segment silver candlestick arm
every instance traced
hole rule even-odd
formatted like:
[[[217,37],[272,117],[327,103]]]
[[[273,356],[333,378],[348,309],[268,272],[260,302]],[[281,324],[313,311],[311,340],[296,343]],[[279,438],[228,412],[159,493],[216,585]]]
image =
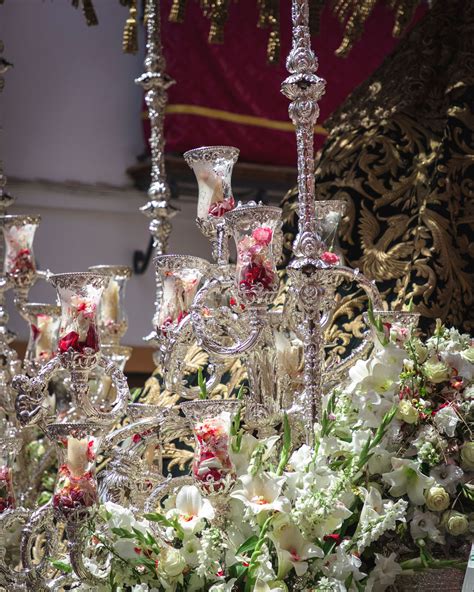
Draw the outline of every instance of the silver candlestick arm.
[[[151,174],[151,182],[148,192],[149,201],[140,210],[150,219],[149,230],[153,238],[156,254],[160,255],[166,253],[168,240],[171,230],[171,220],[178,210],[169,203],[171,195],[170,189],[166,179],[164,146],[164,116],[168,98],[167,89],[176,82],[165,72],[166,66],[161,42],[160,31],[161,25],[159,0],[146,0],[145,5],[146,35],[146,55],[144,63],[145,72],[134,81],[144,88],[150,124]],[[157,278],[156,287],[154,326],[155,327],[160,305],[162,298],[162,287]]]

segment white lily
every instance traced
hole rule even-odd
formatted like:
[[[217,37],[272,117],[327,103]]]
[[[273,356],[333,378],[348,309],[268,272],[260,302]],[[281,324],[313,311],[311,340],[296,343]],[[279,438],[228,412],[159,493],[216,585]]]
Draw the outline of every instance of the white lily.
[[[361,567],[362,563],[361,559],[356,555],[350,552],[346,551],[344,543],[342,543],[337,548],[336,552],[330,555],[322,571],[327,575],[331,576],[342,582],[344,582],[351,574],[355,580],[358,581],[364,578],[366,574],[362,573],[359,568]]]
[[[177,494],[175,502],[175,508],[167,512],[167,518],[177,516],[180,525],[186,534],[193,534],[197,529],[203,525],[203,519],[213,520],[215,513],[214,508],[208,500],[203,498],[199,490],[195,485],[183,486]]]
[[[250,434],[244,434],[241,441],[240,449],[238,452],[234,452],[231,447],[230,452],[230,456],[235,468],[237,476],[244,475],[247,471],[251,456],[257,447],[263,445],[265,449],[262,456],[262,462],[266,461],[271,454],[275,445],[281,437],[277,435],[269,437],[265,439],[258,439]]]
[[[308,564],[307,560],[314,557],[320,558],[324,556],[322,549],[308,542],[301,534],[298,528],[290,523],[280,528],[275,530],[271,537],[276,547],[278,559],[278,571],[277,578],[284,579],[289,572],[294,569],[297,576],[303,575],[308,570]]]
[[[434,542],[441,544],[445,544],[445,540],[438,527],[440,521],[439,516],[431,512],[423,512],[416,508],[414,514],[410,522],[410,532],[414,540],[427,538]]]
[[[285,477],[275,477],[265,472],[261,474],[253,476],[249,475],[244,475],[240,477],[241,489],[236,489],[231,493],[231,497],[242,501],[255,514],[265,511],[289,511],[290,507],[289,501],[285,497],[281,496],[281,490],[285,481]]]
[[[375,553],[376,560],[374,569],[372,571],[367,581],[365,590],[368,592],[382,592],[385,590],[395,582],[396,578],[403,570],[401,566],[396,561],[396,554],[394,553],[387,557],[377,553]]]
[[[398,497],[407,494],[411,502],[416,505],[422,505],[425,503],[424,490],[429,488],[433,483],[433,479],[424,475],[421,471],[419,465],[412,460],[406,459],[392,458],[392,465],[394,471],[382,474],[382,478],[387,484],[391,486],[390,492],[393,496]]]
[[[464,474],[463,470],[455,464],[443,464],[433,468],[430,472],[430,476],[435,480],[437,484],[445,488],[451,495],[455,494],[457,484],[460,482]]]

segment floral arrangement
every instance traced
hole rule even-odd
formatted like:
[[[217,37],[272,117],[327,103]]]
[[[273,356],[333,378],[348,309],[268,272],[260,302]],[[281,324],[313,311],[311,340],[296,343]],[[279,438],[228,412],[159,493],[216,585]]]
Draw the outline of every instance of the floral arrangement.
[[[425,341],[404,326],[373,319],[378,342],[369,360],[356,362],[346,383],[327,394],[320,423],[315,425],[315,446],[296,443],[290,426],[296,419],[284,417],[283,434],[258,439],[243,428],[239,411],[232,421],[230,433],[219,422],[203,426],[194,461],[200,466],[210,431],[217,437],[220,455],[231,460],[235,481],[224,497],[217,491],[207,492],[199,483],[173,488],[154,513],[139,514],[110,502],[100,508],[105,527],[90,531],[97,549],[110,554],[112,571],[107,586],[92,589],[145,592],[169,591],[260,592],[312,591],[317,592],[384,592],[398,579],[425,569],[466,568],[464,550],[474,531],[474,443],[471,438],[474,416],[474,347],[472,338],[438,324],[434,335]],[[82,583],[77,590],[92,590]]]

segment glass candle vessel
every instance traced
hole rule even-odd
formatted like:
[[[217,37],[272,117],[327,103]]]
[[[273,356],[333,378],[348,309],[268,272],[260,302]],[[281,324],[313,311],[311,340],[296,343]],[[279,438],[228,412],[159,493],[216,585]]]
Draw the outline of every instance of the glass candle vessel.
[[[103,274],[91,273],[78,273],[60,274],[52,276],[51,281],[57,290],[61,305],[61,318],[58,342],[58,353],[63,354],[71,352],[84,358],[91,357],[100,350],[100,341],[97,317],[97,311],[103,290],[107,283],[109,278]]]
[[[36,278],[36,268],[33,249],[33,244],[35,232],[40,222],[40,216],[20,215],[6,215],[0,217],[0,224],[3,230],[5,244],[4,267],[4,272],[14,283],[16,287],[27,287],[33,284]]]
[[[236,278],[238,293],[244,304],[261,305],[272,301],[278,290],[279,284],[276,267],[276,261],[278,254],[274,252],[275,239],[275,233],[281,222],[281,208],[259,205],[251,202],[245,205],[240,205],[234,210],[226,214],[225,219],[233,234],[237,250]]]
[[[30,303],[23,304],[24,315],[28,318],[30,331],[28,344],[25,356],[25,362],[33,368],[43,365],[53,357],[56,351],[61,309],[59,306],[50,304]]]
[[[47,436],[54,442],[56,448],[58,460],[58,473],[55,485],[52,504],[57,516],[69,521],[80,521],[88,517],[91,511],[98,504],[97,485],[95,473],[97,455],[101,442],[101,432],[99,427],[90,423],[78,424],[51,424],[46,429]]]
[[[195,481],[205,494],[210,494],[228,491],[235,481],[236,476],[235,469],[230,456],[230,430],[233,417],[237,412],[241,401],[228,399],[224,400],[210,399],[181,402],[181,408],[186,417],[190,420],[195,440],[195,446],[192,469]]]
[[[235,207],[235,203],[232,192],[231,183],[232,168],[238,159],[239,152],[237,148],[226,146],[210,146],[197,148],[184,153],[184,158],[195,174],[198,184],[198,200],[197,217],[199,221],[211,223]]]
[[[132,271],[130,267],[124,266],[100,265],[91,267],[90,266],[89,271],[103,274],[109,278],[108,283],[104,289],[100,302],[98,313],[100,335],[102,344],[113,345],[118,345],[128,328],[128,320],[126,314],[124,305],[125,289],[127,280],[131,277]]]
[[[209,268],[209,263],[205,260],[197,257],[180,255],[161,255],[155,258],[155,265],[163,286],[163,295],[158,317],[157,328],[158,335],[167,336],[169,332],[176,328],[182,320],[189,314],[189,310],[200,284],[202,278]]]
[[[339,226],[347,206],[346,202],[341,200],[323,200],[315,202],[316,216],[316,230],[324,244],[324,250],[319,257],[326,263],[330,265],[336,265],[343,264],[343,258],[338,239],[338,232]]]

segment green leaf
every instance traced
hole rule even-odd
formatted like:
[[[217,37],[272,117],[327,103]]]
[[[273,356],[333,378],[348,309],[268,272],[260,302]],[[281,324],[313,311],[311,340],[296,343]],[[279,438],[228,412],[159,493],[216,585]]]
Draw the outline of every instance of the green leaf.
[[[465,498],[474,503],[474,486],[467,484],[462,486],[462,494]]]
[[[51,560],[51,565],[55,568],[64,573],[72,573],[73,569],[71,565],[67,563],[57,560]]]
[[[144,515],[145,519],[150,521],[159,523],[166,527],[172,527],[176,532],[176,536],[182,541],[184,537],[184,532],[182,528],[179,523],[177,518],[175,518],[171,521],[161,514],[156,512],[154,513],[148,513]]]
[[[236,554],[238,555],[247,553],[254,550],[256,545],[258,541],[258,537],[257,535],[253,535],[242,544],[238,549]]]
[[[132,529],[134,533],[136,538],[140,543],[147,544],[146,538],[144,534],[140,531],[134,527],[132,527]]]
[[[111,529],[112,532],[121,538],[133,539],[135,538],[135,534],[123,528],[115,528],[115,527]]]
[[[204,380],[203,373],[201,368],[199,368],[198,371],[198,385],[200,390],[199,395],[199,399],[207,399],[207,390],[206,381]]]
[[[283,420],[284,426],[283,445],[280,456],[280,461],[276,473],[278,475],[282,475],[285,469],[287,464],[290,457],[292,444],[291,437],[291,427],[288,418],[287,414],[285,412]]]

